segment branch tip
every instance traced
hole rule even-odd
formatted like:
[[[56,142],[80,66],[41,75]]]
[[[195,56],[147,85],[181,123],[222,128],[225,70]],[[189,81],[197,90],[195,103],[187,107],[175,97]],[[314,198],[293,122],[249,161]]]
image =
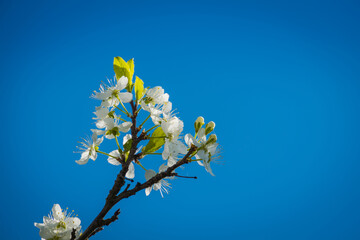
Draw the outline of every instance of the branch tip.
[[[125,177],[125,179],[131,182],[135,182],[133,181],[135,180],[131,179]]]
[[[197,179],[197,177],[195,176],[183,176],[176,173],[175,172],[174,176],[182,178],[186,178]]]

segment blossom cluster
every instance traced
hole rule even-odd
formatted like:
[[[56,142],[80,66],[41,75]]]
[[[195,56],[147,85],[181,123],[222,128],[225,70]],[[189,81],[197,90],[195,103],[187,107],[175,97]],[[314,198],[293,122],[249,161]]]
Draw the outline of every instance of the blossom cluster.
[[[34,226],[40,229],[40,235],[42,239],[51,240],[70,240],[74,230],[75,237],[79,235],[81,227],[80,225],[81,221],[78,217],[73,216],[73,212],[67,213],[67,210],[62,210],[59,204],[54,204],[52,208],[52,212],[47,216],[43,216],[43,223],[35,223]]]
[[[77,164],[82,165],[87,164],[91,158],[94,162],[100,154],[106,156],[108,163],[117,166],[126,166],[127,171],[124,177],[128,179],[134,179],[136,167],[144,171],[145,180],[149,181],[159,174],[172,167],[171,174],[158,180],[151,182],[151,186],[144,187],[146,196],[148,196],[152,190],[159,191],[163,198],[163,193],[167,193],[170,186],[169,179],[176,177],[175,166],[181,159],[186,159],[187,163],[196,162],[212,175],[214,175],[210,164],[218,153],[217,135],[213,133],[216,124],[212,121],[206,124],[203,117],[198,117],[194,124],[195,131],[193,135],[189,133],[183,133],[184,123],[174,112],[172,102],[169,101],[170,95],[160,86],[145,88],[142,80],[136,76],[133,84],[134,66],[133,58],[127,62],[118,56],[114,61],[115,76],[106,83],[102,83],[98,91],[94,91],[90,98],[99,100],[100,104],[95,108],[94,117],[96,128],[91,129],[91,137],[83,140],[78,148],[81,155],[79,160],[75,160]],[[55,204],[53,208],[51,217],[44,217],[44,223],[35,223],[36,227],[40,228],[40,236],[44,239],[70,239],[71,229],[76,229],[76,235],[80,230],[80,220],[76,217],[70,217],[63,213],[59,205]],[[159,170],[147,169],[143,164],[143,158],[149,155],[159,155],[160,161]],[[114,140],[117,147],[109,153],[99,150],[105,139]],[[144,121],[140,124],[136,124],[142,114]],[[118,139],[122,136],[122,141]],[[141,142],[142,146],[137,145]]]
[[[154,125],[149,129],[155,129],[152,134],[148,133],[149,142],[147,146],[138,149],[137,153],[141,153],[142,155],[157,154],[157,150],[162,150],[161,155],[166,164],[161,164],[158,172],[151,169],[146,169],[139,160],[131,162],[126,177],[131,179],[135,177],[135,165],[138,165],[145,170],[145,179],[147,180],[159,173],[174,165],[178,160],[186,154],[192,145],[198,148],[191,161],[196,161],[199,165],[204,166],[207,172],[214,175],[210,165],[213,158],[217,153],[217,138],[214,133],[207,137],[215,128],[215,122],[210,122],[204,127],[205,123],[203,117],[198,117],[195,123],[195,136],[188,133],[183,137],[184,122],[177,117],[172,108],[173,104],[169,100],[170,97],[160,85],[152,88],[144,88],[143,82],[140,78],[136,77],[136,81],[132,85],[132,79],[128,79],[128,75],[132,77],[133,73],[126,75],[117,74],[105,84],[101,84],[99,90],[94,92],[91,97],[101,101],[100,106],[95,108],[95,123],[96,129],[92,129],[92,137],[82,143],[80,150],[82,151],[80,160],[75,161],[79,164],[86,164],[89,159],[95,160],[97,157],[97,153],[105,154],[109,163],[115,165],[121,165],[121,156],[126,154],[130,149],[132,135],[128,134],[133,124],[131,120],[131,114],[125,106],[126,103],[134,102],[138,105],[137,113],[141,110],[148,113],[146,120],[151,119]],[[116,140],[118,148],[107,154],[98,150],[102,142],[104,138]],[[150,195],[151,189],[163,191],[167,192],[167,188],[170,184],[166,180],[162,180],[146,190],[146,195]],[[124,134],[121,147],[117,138]],[[149,147],[155,144],[155,148]],[[114,65],[115,73],[116,69]]]

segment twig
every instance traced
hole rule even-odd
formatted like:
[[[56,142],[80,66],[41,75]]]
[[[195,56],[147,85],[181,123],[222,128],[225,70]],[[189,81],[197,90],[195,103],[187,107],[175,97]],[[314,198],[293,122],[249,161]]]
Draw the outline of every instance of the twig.
[[[133,179],[126,178],[125,176],[125,180],[127,180],[131,182],[135,182],[134,181]]]
[[[131,184],[128,184],[124,191],[127,191],[129,189],[130,185]]]
[[[103,230],[105,228],[101,227],[96,228],[91,234],[90,234],[88,238],[92,237],[93,236],[97,233]]]
[[[197,179],[197,177],[195,176],[184,176],[177,174],[179,173],[174,173],[174,176],[182,178],[186,178]]]
[[[121,192],[119,195],[116,199],[116,203],[125,198],[127,198],[148,187],[149,187],[158,182],[162,179],[166,177],[173,176],[175,176],[174,170],[182,165],[189,163],[189,156],[196,150],[196,146],[192,146],[189,150],[187,154],[179,161],[171,167],[170,167],[165,171],[157,174],[153,177],[144,183],[142,184],[137,183],[137,185],[133,188],[129,190]]]
[[[117,210],[116,210],[112,217],[107,219],[103,220],[103,224],[107,226],[110,225],[110,224],[118,219],[118,215],[120,214],[120,209],[119,209]]]
[[[71,239],[69,240],[75,240],[76,236],[76,230],[77,229],[73,228],[71,234]]]

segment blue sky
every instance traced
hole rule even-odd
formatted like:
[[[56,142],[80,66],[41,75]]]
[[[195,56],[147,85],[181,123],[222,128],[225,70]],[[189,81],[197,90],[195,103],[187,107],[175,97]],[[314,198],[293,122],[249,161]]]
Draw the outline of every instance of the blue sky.
[[[220,239],[360,239],[360,233],[360,174],[360,130],[359,125],[360,91],[359,4],[355,1],[220,1],[195,2],[191,1],[99,1],[1,1],[0,6],[0,67],[2,115],[1,119],[2,131],[0,160],[2,196],[0,200],[2,208],[0,229],[4,239],[40,239],[33,222],[40,222],[54,203],[76,210],[85,228],[99,211],[119,169],[107,163],[104,156],[82,167],[76,164],[79,154],[73,154],[80,138],[88,135],[93,127],[92,112],[99,103],[89,97],[102,81],[113,76],[112,57],[135,58],[135,74],[142,78],[147,86],[162,86],[170,95],[170,99],[185,124],[184,132],[193,132],[193,121],[200,115],[207,121],[214,120],[217,125],[215,131],[222,146],[222,159],[212,167],[216,177],[211,176],[196,164],[187,166],[181,174],[198,176],[198,180],[180,179],[172,182],[171,193],[163,198],[155,191],[147,198],[143,192],[118,204],[122,211],[119,220],[92,239]],[[143,180],[141,169],[137,169],[138,179]],[[104,149],[110,151],[113,147],[109,141]]]

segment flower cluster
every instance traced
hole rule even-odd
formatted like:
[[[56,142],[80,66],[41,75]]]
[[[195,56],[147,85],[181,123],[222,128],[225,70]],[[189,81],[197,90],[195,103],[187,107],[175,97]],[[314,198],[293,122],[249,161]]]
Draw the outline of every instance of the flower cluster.
[[[197,148],[196,153],[192,155],[190,161],[195,161],[202,166],[212,175],[214,175],[211,169],[210,164],[213,157],[217,152],[217,139],[214,133],[207,140],[207,135],[214,130],[215,122],[208,123],[205,128],[201,128],[204,124],[204,119],[200,116],[195,122],[195,134],[194,138],[190,133],[186,134],[184,140],[181,135],[184,128],[184,123],[174,113],[172,109],[172,104],[169,100],[169,95],[160,85],[152,88],[144,88],[142,80],[137,77],[134,85],[128,77],[133,75],[133,71],[123,75],[117,73],[112,80],[108,80],[108,84],[101,84],[99,90],[94,92],[91,97],[101,101],[101,105],[95,108],[96,129],[92,129],[92,138],[82,143],[82,152],[80,160],[76,161],[79,165],[87,163],[89,159],[95,160],[98,152],[107,155],[109,163],[113,165],[120,165],[127,160],[132,143],[132,134],[127,134],[133,125],[132,118],[142,110],[148,112],[148,116],[140,126],[145,130],[143,126],[150,117],[154,125],[148,129],[147,134],[143,140],[149,140],[148,144],[143,148],[138,148],[136,153],[140,153],[143,158],[146,155],[161,155],[163,160],[166,160],[166,165],[160,165],[159,173],[176,164],[178,160],[186,154],[192,145]],[[125,177],[131,179],[135,177],[135,165],[138,165],[145,170],[145,179],[148,180],[157,174],[154,170],[146,169],[142,164],[139,159],[132,159],[128,167],[128,171]],[[108,139],[115,139],[117,144],[117,148],[109,153],[99,152],[99,146],[103,141],[104,137]],[[151,189],[157,190],[161,189],[166,192],[165,187],[171,186],[167,181],[163,180],[150,188],[147,188],[146,195],[150,193]],[[131,103],[137,107],[136,112],[131,114],[126,107],[124,103]],[[124,133],[122,144],[121,146],[118,140],[121,134]],[[162,149],[161,153],[157,152]]]
[[[43,223],[35,223],[34,226],[40,229],[40,235],[42,239],[47,240],[70,240],[74,230],[75,236],[79,236],[80,232],[81,226],[80,227],[81,222],[79,218],[73,216],[73,212],[69,213],[68,214],[66,210],[62,210],[59,204],[54,204],[52,208],[52,212],[47,216],[43,216]]]
[[[217,138],[216,134],[211,134],[208,140],[207,135],[213,131],[215,127],[215,123],[211,121],[207,124],[205,128],[201,128],[204,123],[204,119],[200,116],[195,123],[196,133],[195,138],[190,134],[185,134],[185,141],[188,146],[195,145],[198,149],[198,150],[195,156],[199,165],[204,166],[207,172],[208,172],[212,175],[214,175],[210,166],[211,161],[217,152],[218,143],[217,142]]]
[[[186,163],[196,162],[212,175],[214,175],[210,166],[218,152],[217,136],[213,132],[216,124],[212,121],[206,124],[203,117],[198,117],[194,124],[194,135],[187,133],[183,133],[184,123],[174,112],[172,104],[169,100],[170,96],[161,86],[145,88],[142,80],[136,76],[133,84],[134,66],[133,58],[127,62],[117,56],[114,60],[115,78],[108,80],[108,84],[102,83],[98,91],[94,91],[91,97],[100,101],[94,112],[95,127],[91,131],[91,137],[83,140],[79,149],[81,154],[80,159],[75,161],[80,165],[88,164],[89,159],[95,161],[99,155],[105,155],[109,164],[122,168],[109,195],[106,200],[106,204],[110,204],[111,208],[106,208],[108,212],[120,199],[133,195],[138,191],[144,190],[147,197],[152,190],[159,191],[162,197],[171,188],[169,180],[179,177],[188,177],[179,175],[174,171]],[[62,211],[59,205],[55,204],[49,217],[44,217],[44,223],[34,223],[40,230],[40,236],[47,240],[67,240],[74,239],[73,232],[79,237],[80,229],[80,219],[69,215]],[[133,181],[135,177],[135,171],[144,170],[145,183],[141,184],[139,180],[135,187],[128,191],[130,184],[123,191],[126,195],[119,194],[121,187],[125,184],[125,180]],[[101,228],[97,224],[101,223],[107,225],[112,221],[117,219],[117,215],[107,220],[101,219],[94,219],[96,223],[89,226],[98,226],[98,229],[85,230],[83,235],[78,239],[85,239]],[[160,164],[158,172],[145,166],[150,163],[142,160],[149,155],[158,155]],[[100,148],[105,139],[112,140],[114,148],[109,152],[101,151]],[[122,136],[122,141],[118,139]]]

